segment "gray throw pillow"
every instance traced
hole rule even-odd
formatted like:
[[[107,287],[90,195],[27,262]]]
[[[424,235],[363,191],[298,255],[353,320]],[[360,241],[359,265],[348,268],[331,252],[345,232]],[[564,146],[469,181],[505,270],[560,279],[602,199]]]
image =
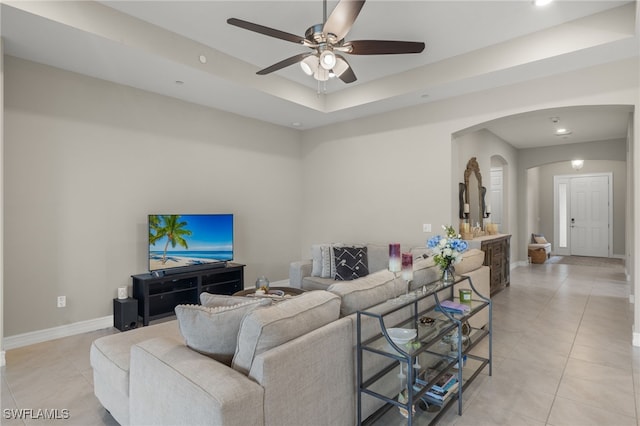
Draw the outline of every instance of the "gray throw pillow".
[[[227,295],[213,294],[205,292],[200,293],[200,301],[201,305],[208,307],[212,307],[231,306],[246,302],[249,300],[246,296],[233,296]]]
[[[177,305],[175,309],[180,331],[185,340],[186,345],[192,349],[230,366],[236,349],[237,337],[241,322],[245,314],[257,308],[271,303],[271,299],[251,299],[245,298],[243,303],[227,306],[209,307],[198,305]]]

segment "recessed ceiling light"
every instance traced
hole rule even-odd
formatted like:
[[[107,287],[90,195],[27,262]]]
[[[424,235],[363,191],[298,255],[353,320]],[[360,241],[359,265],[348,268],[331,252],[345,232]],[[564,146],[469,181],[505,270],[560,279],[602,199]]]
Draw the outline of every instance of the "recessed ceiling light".
[[[568,129],[564,128],[560,128],[555,131],[556,136],[567,136],[571,134],[572,132]]]
[[[294,127],[301,127],[302,123],[298,122],[294,122],[290,124]]]
[[[199,60],[201,64],[206,64],[207,62],[207,57],[205,55],[201,54],[199,57]]]

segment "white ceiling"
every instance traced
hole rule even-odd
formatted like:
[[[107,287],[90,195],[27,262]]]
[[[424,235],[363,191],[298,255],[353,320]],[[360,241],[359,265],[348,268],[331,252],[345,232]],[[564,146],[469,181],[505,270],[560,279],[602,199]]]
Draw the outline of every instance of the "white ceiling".
[[[490,88],[639,55],[635,2],[615,1],[557,1],[544,8],[537,8],[528,0],[504,1],[418,1],[367,0],[346,40],[368,39],[425,41],[425,52],[413,55],[347,56],[359,80],[348,85],[334,79],[321,87],[295,65],[263,77],[254,72],[307,49],[301,46],[228,25],[225,21],[231,16],[302,36],[307,28],[322,21],[322,0],[289,1],[206,1],[2,2],[1,30],[6,54],[289,127],[308,129]],[[625,137],[629,108],[614,107],[578,108],[533,113],[489,123],[486,128],[519,148]],[[553,135],[552,116],[560,116],[562,125],[571,128],[572,134],[567,140]],[[328,1],[329,14],[337,2]],[[200,54],[208,58],[204,65],[199,60]]]

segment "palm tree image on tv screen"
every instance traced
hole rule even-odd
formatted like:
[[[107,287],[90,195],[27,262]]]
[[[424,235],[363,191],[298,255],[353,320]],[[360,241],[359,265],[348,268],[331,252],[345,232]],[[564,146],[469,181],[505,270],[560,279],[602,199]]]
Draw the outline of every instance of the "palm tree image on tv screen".
[[[213,214],[211,215],[149,215],[148,219],[149,241],[149,271],[218,263],[233,260],[233,214]]]

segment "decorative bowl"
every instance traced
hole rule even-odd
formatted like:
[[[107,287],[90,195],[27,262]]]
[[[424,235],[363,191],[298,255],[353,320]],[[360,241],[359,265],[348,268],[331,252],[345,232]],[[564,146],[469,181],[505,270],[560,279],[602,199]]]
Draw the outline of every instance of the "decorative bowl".
[[[417,329],[393,328],[388,328],[387,332],[392,341],[397,345],[403,345],[408,343],[414,339],[417,335]]]

